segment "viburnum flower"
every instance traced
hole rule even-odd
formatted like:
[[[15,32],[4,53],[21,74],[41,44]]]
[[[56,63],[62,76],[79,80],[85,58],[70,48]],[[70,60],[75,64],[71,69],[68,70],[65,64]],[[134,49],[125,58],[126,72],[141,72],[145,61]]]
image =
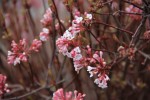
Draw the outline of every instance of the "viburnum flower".
[[[109,76],[108,78],[107,74],[100,74],[102,73],[99,74],[97,79],[95,79],[94,84],[95,82],[98,86],[99,87],[103,88],[107,88],[107,81],[109,80]]]
[[[68,30],[66,30],[63,35],[63,37],[69,40],[72,40],[75,36],[75,34],[73,34]]]
[[[83,57],[81,53],[81,51],[79,47],[74,48],[69,54],[71,55],[68,57],[73,58],[74,68],[75,66],[75,72],[76,70],[78,74],[80,72],[78,71],[84,67],[84,63],[83,63],[85,59]]]
[[[38,52],[40,47],[41,47],[42,43],[40,40],[36,39],[34,39],[30,47],[30,50],[33,51]]]
[[[46,11],[46,12],[43,17],[44,17],[41,21],[41,23],[45,26],[51,25],[52,21],[52,12],[50,8],[49,7]]]
[[[26,62],[27,61],[27,57],[28,55],[23,51],[26,51],[26,46],[27,44],[25,39],[21,40],[20,40],[18,44],[14,41],[13,40],[11,44],[12,48],[12,51],[8,51],[8,58],[7,59],[9,64],[14,64],[15,65],[19,63],[20,63],[20,61]]]
[[[29,55],[31,51],[38,52],[40,47],[41,47],[42,43],[40,40],[34,39],[30,47],[31,48],[27,48],[27,43],[25,39],[21,39],[23,40],[20,40],[18,44],[14,41],[13,40],[11,44],[12,48],[11,50],[13,51],[8,51],[8,57],[7,58],[8,64],[13,64],[15,67],[15,65],[20,63],[22,61],[23,62],[27,62],[28,58]]]
[[[92,19],[93,15],[92,17],[92,14],[88,14],[87,12],[84,13],[85,16],[84,20],[88,23],[90,23]]]
[[[66,94],[62,88],[60,89],[57,90],[57,91],[53,93],[53,96],[52,100],[83,100],[85,96],[85,94],[78,93],[75,89],[74,93],[70,92],[66,92]]]
[[[9,92],[10,90],[8,88],[8,84],[6,84],[6,79],[8,78],[4,75],[0,74],[0,96],[1,96],[5,93]]]
[[[89,61],[89,67],[88,65],[87,70],[90,74],[90,77],[96,76],[97,77],[94,82],[95,83],[100,87],[102,88],[106,88],[107,86],[107,82],[109,79],[109,78],[106,73],[105,68],[106,70],[106,63],[102,57],[103,56],[103,52],[101,51],[97,52],[96,51],[93,55],[93,58],[87,58],[88,63]],[[90,51],[91,51],[90,47],[88,45],[88,54],[92,55],[91,54]],[[90,66],[91,63],[92,66]]]
[[[98,73],[98,69],[95,67],[88,66],[87,69],[87,70],[90,74],[90,77],[94,77],[92,76]]]
[[[106,63],[102,57],[103,53],[101,50],[98,55],[98,53],[97,51],[94,55],[93,53],[93,58],[97,60],[99,62],[99,66],[96,67],[105,67]]]
[[[79,60],[73,60],[73,65],[74,63],[75,72],[76,70],[78,74],[79,72],[85,65],[84,63],[85,59],[83,57]]]
[[[73,60],[80,60],[82,58],[81,51],[79,47],[74,48],[70,53],[72,55],[70,55],[72,59],[73,57]]]
[[[40,34],[39,36],[41,41],[47,41],[49,38],[49,29],[45,28],[43,28],[43,30]]]
[[[65,38],[62,36],[56,40],[56,44],[59,50],[59,52],[60,52],[64,55],[68,55],[68,52],[69,40]]]

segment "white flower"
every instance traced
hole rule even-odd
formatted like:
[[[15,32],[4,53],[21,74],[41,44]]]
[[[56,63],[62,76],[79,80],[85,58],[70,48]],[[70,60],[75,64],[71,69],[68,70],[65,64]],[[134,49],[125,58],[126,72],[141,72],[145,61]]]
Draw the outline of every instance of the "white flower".
[[[102,58],[103,52],[101,50],[99,53],[101,58]]]
[[[12,55],[13,53],[10,51],[8,51],[8,56]]]
[[[98,59],[99,58],[98,54],[93,54],[93,58]]]
[[[14,61],[14,66],[19,63],[20,63],[20,58],[16,57],[16,59]]]
[[[49,29],[45,28],[43,28],[43,32],[47,34],[49,34]]]
[[[80,23],[83,19],[83,17],[77,17],[76,15],[75,20],[76,18],[76,23]]]
[[[92,19],[92,14],[86,14],[86,18],[90,20]]]
[[[67,29],[63,35],[63,38],[65,38],[69,40],[72,40],[74,37]]]
[[[87,70],[90,74],[90,77],[93,77],[94,72],[91,71],[96,69],[96,68],[89,66],[88,65]]]
[[[75,72],[76,70],[78,74],[80,70],[81,69],[84,67],[80,64],[75,64],[75,61],[74,64]]]
[[[78,60],[82,59],[82,55],[80,54],[76,54],[74,58],[72,59],[74,60]]]
[[[77,48],[74,48],[74,51],[77,53],[81,53],[81,51],[79,47],[75,47]]]
[[[100,74],[97,76],[99,76],[96,80],[95,78],[94,84],[95,82],[98,86],[99,87],[103,88],[107,88],[107,82],[109,79],[109,78],[106,74],[102,75]]]

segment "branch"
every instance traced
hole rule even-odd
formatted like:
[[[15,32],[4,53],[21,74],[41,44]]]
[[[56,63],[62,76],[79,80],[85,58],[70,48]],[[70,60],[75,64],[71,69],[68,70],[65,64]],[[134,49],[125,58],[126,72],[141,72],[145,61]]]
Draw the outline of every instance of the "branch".
[[[45,85],[46,86],[42,86],[34,90],[32,90],[32,91],[27,93],[20,96],[14,97],[13,98],[1,99],[2,100],[19,100],[23,98],[31,95],[35,93],[40,91],[41,90],[49,88],[51,88],[56,85],[49,86]],[[57,85],[65,81],[63,80],[62,80],[57,83],[55,84]]]

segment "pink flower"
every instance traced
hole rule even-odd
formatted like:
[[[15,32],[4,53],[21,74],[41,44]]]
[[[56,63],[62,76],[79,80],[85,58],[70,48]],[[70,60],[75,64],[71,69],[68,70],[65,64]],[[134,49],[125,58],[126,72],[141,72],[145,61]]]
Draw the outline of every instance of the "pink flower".
[[[41,23],[45,26],[51,25],[52,21],[52,12],[50,8],[49,7],[46,11],[46,12],[43,17],[44,17],[41,21]]]
[[[79,92],[75,90],[74,93],[74,98],[71,100],[83,100],[86,95],[86,94],[77,93]]]
[[[59,50],[59,52],[63,53],[63,55],[68,55],[68,52],[69,40],[61,36],[61,37],[57,39],[56,44]]]
[[[81,51],[79,47],[74,48],[70,53],[71,55],[70,56],[72,57],[69,57],[74,59],[72,60],[80,60],[82,58]]]
[[[81,16],[81,14],[77,9],[76,11],[75,9],[74,16]]]
[[[33,51],[38,52],[40,47],[41,47],[42,43],[40,40],[34,39],[30,47],[30,50]]]
[[[20,63],[20,61],[26,62],[27,60],[27,56],[29,56],[25,53],[26,49],[26,46],[27,44],[25,39],[21,40],[20,40],[18,44],[14,41],[13,40],[11,44],[12,48],[12,51],[8,51],[8,55],[7,59],[9,64],[14,64],[15,65]]]
[[[103,88],[107,88],[107,82],[109,79],[109,77],[105,74],[101,74],[103,75],[99,74],[97,79],[95,79],[94,83],[96,83],[99,87]]]
[[[75,71],[77,71],[78,74],[79,72],[84,66],[84,60],[85,62],[84,58],[83,58],[79,60],[75,60],[73,61],[74,65]]]
[[[84,59],[81,53],[81,51],[79,47],[74,48],[69,54],[71,54],[67,57],[73,58],[73,62],[74,60],[73,64],[74,62],[75,72],[76,70],[78,74],[79,72],[79,70],[83,68],[84,64],[83,61],[84,63]]]
[[[99,63],[100,64],[99,67],[105,67],[106,63],[102,57],[103,53],[101,50],[98,55],[98,53],[97,51],[94,55],[93,53],[93,58],[97,60]]]
[[[63,35],[63,37],[69,40],[71,40],[76,36],[69,31],[67,29]]]
[[[39,36],[41,41],[47,41],[49,38],[49,29],[45,28],[43,28],[43,30],[40,34]]]
[[[27,62],[28,58],[29,55],[31,51],[33,51],[38,52],[40,47],[42,44],[42,42],[40,40],[34,39],[30,47],[31,48],[27,48],[27,41],[26,43],[25,39],[21,40],[20,40],[18,44],[14,41],[13,40],[11,44],[12,48],[11,50],[13,51],[8,51],[8,55],[7,60],[9,64],[13,64],[15,67],[15,65],[20,63],[22,61],[23,62]]]
[[[25,39],[23,39],[19,41],[19,44],[18,44],[13,40],[11,44],[12,48],[12,51],[15,52],[21,51],[25,49],[25,47],[27,44]]]
[[[72,92],[66,92],[66,94],[62,88],[60,89],[59,89],[55,92],[53,94],[53,98],[51,99],[56,100],[83,100],[85,96],[85,94],[78,93],[75,89],[74,94],[74,96]]]
[[[7,86],[6,81],[7,77],[1,74],[0,75],[0,96],[1,96],[5,93],[9,92],[8,85]]]
[[[92,20],[92,16],[93,18],[92,14],[88,14],[87,12],[84,13],[85,17],[84,20],[88,23],[90,23]]]

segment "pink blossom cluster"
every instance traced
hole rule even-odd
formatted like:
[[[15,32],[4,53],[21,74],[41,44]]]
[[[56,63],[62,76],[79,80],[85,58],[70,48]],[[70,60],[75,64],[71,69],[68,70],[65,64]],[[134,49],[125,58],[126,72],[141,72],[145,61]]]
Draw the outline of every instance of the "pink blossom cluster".
[[[39,37],[41,41],[47,41],[49,38],[49,29],[45,28],[43,28],[42,33],[41,31]]]
[[[126,7],[125,11],[126,9],[126,12],[132,13],[134,14],[129,14],[130,17],[135,20],[140,20],[141,18],[142,17],[133,13],[142,13],[142,9],[141,11],[139,8],[132,6],[134,5],[128,5],[130,6]]]
[[[97,77],[94,82],[100,87],[102,88],[106,88],[107,86],[107,82],[109,79],[105,70],[106,70],[106,63],[102,57],[103,53],[101,50],[100,52],[96,51],[93,55],[91,48],[88,45],[86,49],[81,48],[83,47],[82,44],[78,43],[78,36],[79,36],[80,32],[84,31],[85,29],[83,25],[83,23],[87,24],[91,24],[90,23],[92,19],[92,15],[87,13],[84,14],[84,17],[81,17],[80,12],[76,11],[78,12],[75,12],[75,18],[72,22],[72,26],[71,26],[64,32],[63,36],[60,37],[56,42],[56,44],[58,48],[59,52],[68,57],[73,59],[74,66],[76,71],[79,73],[80,69],[83,69],[81,68],[86,67],[88,72],[90,73],[90,77],[96,76]],[[87,56],[84,56],[82,52],[83,52],[85,51]],[[81,40],[79,40],[79,41],[83,41]],[[92,66],[94,67],[91,67]]]
[[[89,56],[89,57],[86,58],[86,62],[90,62],[88,64],[87,70],[90,74],[90,77],[93,77],[95,75],[97,77],[94,82],[95,83],[100,87],[102,88],[106,88],[107,86],[107,82],[109,79],[109,78],[106,73],[106,68],[107,70],[106,65],[106,63],[102,57],[103,53],[102,51],[97,52],[99,51],[97,51],[93,54],[92,55],[91,48],[88,46],[87,45],[88,50],[87,52]]]
[[[49,27],[52,23],[52,18],[53,20],[52,16],[52,12],[50,8],[48,8],[45,13],[43,17],[43,19],[41,19],[41,23],[42,23],[44,27],[42,31],[41,33],[40,31],[39,37],[41,41],[47,41],[49,39],[49,35],[50,31],[49,28],[46,27]]]
[[[1,74],[0,75],[0,96],[1,96],[5,93],[9,92],[10,90],[8,88],[8,84],[6,84],[6,81],[7,77]]]
[[[13,64],[14,66],[19,63],[21,62],[19,61],[26,62],[27,62],[28,56],[31,52],[38,52],[40,47],[41,47],[42,43],[40,40],[36,39],[33,40],[31,45],[28,49],[27,47],[27,43],[25,39],[21,39],[23,40],[20,40],[18,44],[13,40],[11,44],[12,49],[10,50],[12,51],[8,51],[8,55],[7,59],[9,64]]]
[[[61,35],[61,37],[57,39],[56,44],[59,50],[59,52],[66,56],[68,56],[68,57],[73,59],[74,63],[74,65],[75,69],[78,73],[80,69],[84,67],[83,66],[81,62],[85,59],[82,56],[81,51],[79,45],[80,44],[76,41],[76,37],[80,34],[79,33],[84,30],[83,23],[84,22],[85,22],[89,23],[92,19],[92,15],[90,14],[85,13],[83,18],[80,14],[80,12],[76,11],[74,15],[75,19],[72,22],[72,26],[69,27],[68,30],[65,31],[63,35],[62,37]]]
[[[53,100],[83,100],[85,96],[85,94],[78,93],[75,89],[74,93],[73,94],[70,90],[70,92],[66,92],[66,94],[62,88],[60,89],[59,89],[55,92],[53,94]]]
[[[49,26],[51,24],[52,20],[52,12],[50,8],[49,7],[46,11],[46,12],[43,17],[43,19],[41,19],[41,23],[45,26]]]

